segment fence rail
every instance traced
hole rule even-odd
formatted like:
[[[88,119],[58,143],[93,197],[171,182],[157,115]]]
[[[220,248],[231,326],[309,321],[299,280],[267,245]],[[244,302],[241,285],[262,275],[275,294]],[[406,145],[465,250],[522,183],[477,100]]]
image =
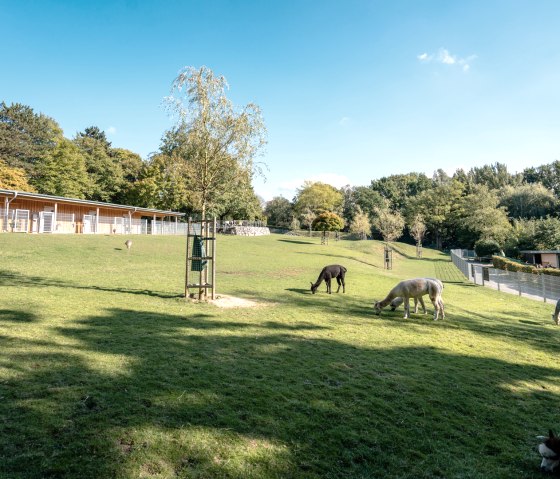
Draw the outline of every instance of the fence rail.
[[[453,263],[462,273],[468,280],[476,284],[492,288],[505,293],[514,294],[536,300],[555,303],[560,297],[560,277],[543,274],[535,274],[520,272],[507,271],[495,268],[490,265],[479,264],[474,261],[474,253],[467,250],[451,250],[451,259]]]

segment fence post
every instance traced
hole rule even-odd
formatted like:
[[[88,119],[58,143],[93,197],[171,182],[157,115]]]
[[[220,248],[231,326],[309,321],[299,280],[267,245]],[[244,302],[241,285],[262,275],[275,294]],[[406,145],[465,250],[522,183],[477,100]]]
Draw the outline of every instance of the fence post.
[[[516,274],[517,280],[518,290],[520,298],[522,296],[521,285],[521,278],[519,273]]]
[[[544,279],[544,275],[542,274],[538,276],[542,277],[541,278],[542,289],[542,293],[544,301],[545,304],[546,302],[546,285]]]
[[[501,291],[500,286],[500,271],[499,269],[495,269],[496,273],[497,283],[497,287],[498,291]]]

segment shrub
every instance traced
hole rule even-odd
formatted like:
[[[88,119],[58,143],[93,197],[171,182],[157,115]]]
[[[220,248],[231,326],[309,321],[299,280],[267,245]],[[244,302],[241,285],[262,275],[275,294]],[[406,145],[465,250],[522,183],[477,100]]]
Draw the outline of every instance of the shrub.
[[[494,254],[499,253],[501,249],[499,244],[495,240],[489,239],[479,239],[475,244],[474,248],[477,256],[481,257],[486,256],[490,256]]]

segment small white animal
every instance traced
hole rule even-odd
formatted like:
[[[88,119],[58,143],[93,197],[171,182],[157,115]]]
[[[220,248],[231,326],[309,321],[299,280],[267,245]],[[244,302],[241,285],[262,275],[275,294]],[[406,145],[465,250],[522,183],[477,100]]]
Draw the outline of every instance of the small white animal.
[[[130,251],[132,244],[132,240],[127,240],[125,243],[125,245],[129,251]]]

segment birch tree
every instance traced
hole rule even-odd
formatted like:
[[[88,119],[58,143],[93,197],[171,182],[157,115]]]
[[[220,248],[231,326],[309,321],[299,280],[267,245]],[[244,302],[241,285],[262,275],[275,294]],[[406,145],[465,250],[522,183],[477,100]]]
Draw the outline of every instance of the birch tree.
[[[235,188],[236,180],[240,175],[263,173],[254,159],[266,143],[266,130],[260,109],[256,104],[250,103],[240,109],[236,108],[226,96],[228,85],[224,76],[215,76],[211,69],[204,66],[200,68],[185,67],[174,80],[171,93],[164,101],[176,122],[174,127],[166,133],[162,146],[163,153],[176,155],[181,158],[185,166],[186,184],[195,202],[195,208],[201,212],[203,218],[221,202],[225,194]]]

